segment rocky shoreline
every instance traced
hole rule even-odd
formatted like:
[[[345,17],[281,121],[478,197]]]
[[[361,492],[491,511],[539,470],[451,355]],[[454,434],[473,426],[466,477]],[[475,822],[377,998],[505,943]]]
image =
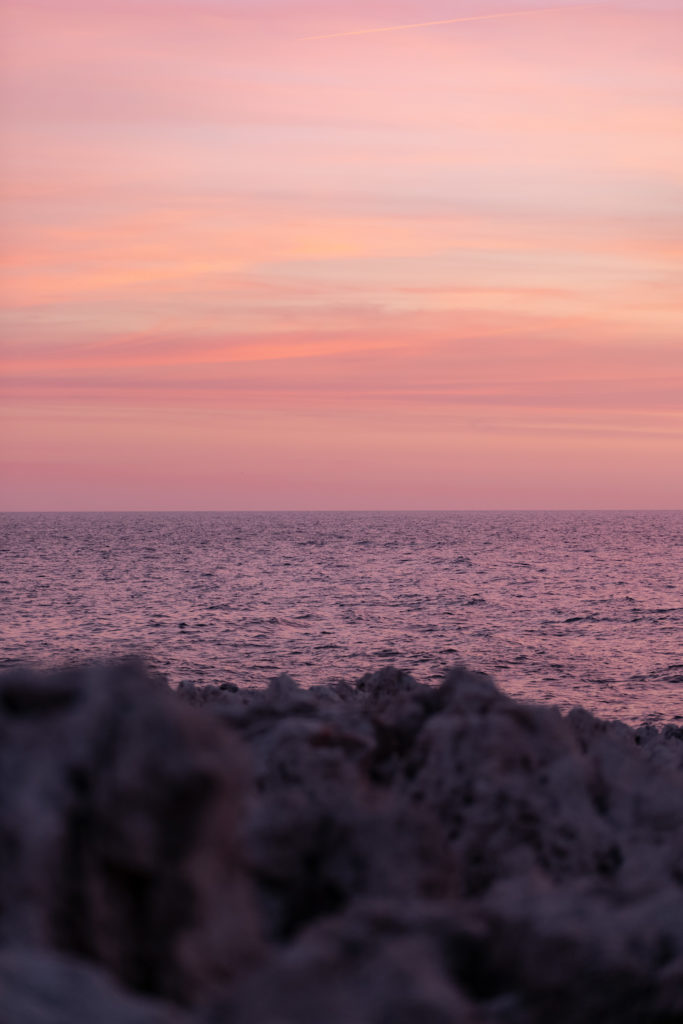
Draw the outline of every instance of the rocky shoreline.
[[[422,685],[397,669],[384,669],[357,682],[301,689],[283,675],[265,690],[185,686],[176,692],[132,661],[45,673],[17,670],[0,676],[0,1024],[405,1024],[671,1024],[683,1020],[683,728],[630,727],[597,719],[579,708],[564,716],[552,707],[521,704],[502,694],[488,677],[457,668],[437,687]]]

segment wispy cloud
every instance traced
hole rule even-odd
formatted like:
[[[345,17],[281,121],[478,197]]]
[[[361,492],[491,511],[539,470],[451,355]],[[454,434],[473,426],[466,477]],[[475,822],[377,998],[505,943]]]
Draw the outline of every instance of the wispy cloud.
[[[543,8],[533,8],[514,11],[500,11],[482,15],[471,15],[454,18],[385,26],[378,26],[303,37],[302,41],[312,41],[401,31],[471,22],[476,22],[537,15],[566,12],[570,9],[595,7],[599,5],[599,2],[566,5]]]

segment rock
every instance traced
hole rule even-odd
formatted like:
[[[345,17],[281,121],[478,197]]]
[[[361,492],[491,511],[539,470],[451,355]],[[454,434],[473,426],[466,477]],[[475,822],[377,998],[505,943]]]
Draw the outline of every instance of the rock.
[[[269,931],[275,938],[288,938],[315,918],[340,912],[362,895],[403,897],[409,893],[443,895],[450,891],[451,874],[441,832],[419,809],[368,782],[368,758],[373,748],[373,731],[355,730],[340,723],[292,718],[274,724],[266,736],[254,741],[257,758],[256,776],[260,794],[246,829],[251,870],[262,896]]]
[[[189,1017],[167,1004],[129,994],[121,990],[103,971],[64,955],[23,948],[0,949],[0,1024],[107,1024],[193,1024]]]
[[[259,793],[246,831],[253,875],[261,895],[269,935],[284,946],[272,976],[244,992],[274,987],[293,1021],[332,1013],[321,991],[313,1010],[305,1010],[306,994],[316,990],[317,967],[290,973],[288,956],[354,916],[363,901],[382,899],[396,911],[406,903],[430,913],[438,906],[453,924],[465,918],[477,926],[476,955],[451,965],[451,982],[466,1011],[493,1023],[544,1024],[551,1016],[567,1024],[612,1021],[677,1021],[680,937],[662,908],[683,916],[683,780],[680,739],[676,730],[635,732],[620,723],[605,723],[579,710],[565,717],[553,708],[520,704],[498,691],[490,677],[458,668],[437,688],[424,687],[393,668],[363,678],[356,688],[315,688],[304,718],[291,702],[263,717],[271,698],[244,695],[238,728],[253,753]],[[346,983],[324,973],[331,991],[360,985],[337,963]],[[383,1012],[357,995],[359,1011],[383,1021]],[[267,1021],[277,1011],[263,996],[256,1001]],[[247,1022],[250,996],[242,994],[242,1012]],[[415,953],[412,981],[416,985],[420,955]]]
[[[651,757],[645,758],[629,728],[571,716],[564,718],[554,708],[522,705],[502,695],[487,680],[458,678],[446,682],[442,710],[429,717],[406,759],[407,788],[412,799],[431,809],[443,824],[458,862],[465,895],[476,895],[498,880],[535,871],[558,883],[579,876],[626,886],[630,868],[640,862],[642,849],[652,858],[652,876],[660,882],[671,876],[660,862],[683,844],[683,774],[666,761],[655,771]]]
[[[242,967],[258,950],[257,929],[235,833],[247,778],[240,746],[210,719],[182,705],[164,686],[146,677],[135,662],[47,674],[13,673],[0,678],[0,942],[50,947],[102,963],[128,987],[190,1003]]]
[[[484,1018],[449,976],[447,947],[438,924],[419,908],[395,903],[359,902],[355,909],[316,924],[272,958],[268,965],[236,987],[231,996],[209,1016],[209,1024],[317,1024],[418,1024],[484,1024]]]
[[[656,896],[625,905],[583,882],[555,887],[531,876],[499,883],[487,895],[480,910],[489,937],[483,949],[486,970],[506,976],[508,988],[523,1009],[522,1020],[540,1023],[550,1019],[560,1024],[584,1024],[588,1022],[618,1022],[622,1024],[670,1024],[683,1019],[683,893],[679,887],[667,886]]]
[[[186,685],[175,694],[131,663],[48,674],[12,673],[0,678],[0,949],[22,944],[35,967],[38,994],[57,973],[55,1005],[68,1005],[53,960],[55,950],[79,957],[79,971],[101,964],[110,974],[83,985],[103,985],[101,1020],[134,989],[190,1005],[197,1024],[413,1024],[678,1024],[683,1018],[683,735],[678,727],[633,729],[586,714],[518,703],[498,690],[490,677],[458,668],[438,687],[427,687],[393,667],[364,677],[356,686],[338,683],[301,690],[289,676],[279,676],[265,689]],[[10,967],[7,978],[21,978],[34,1022],[29,967]],[[136,1012],[172,1013],[163,1006],[131,1001]]]

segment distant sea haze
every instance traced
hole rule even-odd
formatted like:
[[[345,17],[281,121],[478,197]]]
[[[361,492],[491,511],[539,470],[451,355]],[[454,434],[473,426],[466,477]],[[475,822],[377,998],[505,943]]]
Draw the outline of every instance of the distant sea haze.
[[[456,660],[491,673],[508,693],[528,700],[555,703],[563,709],[579,704],[597,714],[634,723],[674,721],[683,717],[683,513],[678,512],[246,513],[51,513],[1,515],[0,663],[54,664],[137,653],[173,682],[260,684],[284,670],[304,685],[356,677],[390,663],[408,669],[421,681],[436,681]]]

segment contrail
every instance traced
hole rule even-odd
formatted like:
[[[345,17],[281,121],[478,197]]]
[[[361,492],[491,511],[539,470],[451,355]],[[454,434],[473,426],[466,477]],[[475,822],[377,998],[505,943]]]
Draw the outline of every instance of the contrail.
[[[449,19],[371,28],[304,37],[301,41],[309,41],[330,39],[371,34],[393,32],[421,28],[498,19],[543,14],[564,12],[581,7],[593,7],[595,3],[586,3],[542,8],[537,8],[506,12],[498,12],[485,15],[474,15]]]

